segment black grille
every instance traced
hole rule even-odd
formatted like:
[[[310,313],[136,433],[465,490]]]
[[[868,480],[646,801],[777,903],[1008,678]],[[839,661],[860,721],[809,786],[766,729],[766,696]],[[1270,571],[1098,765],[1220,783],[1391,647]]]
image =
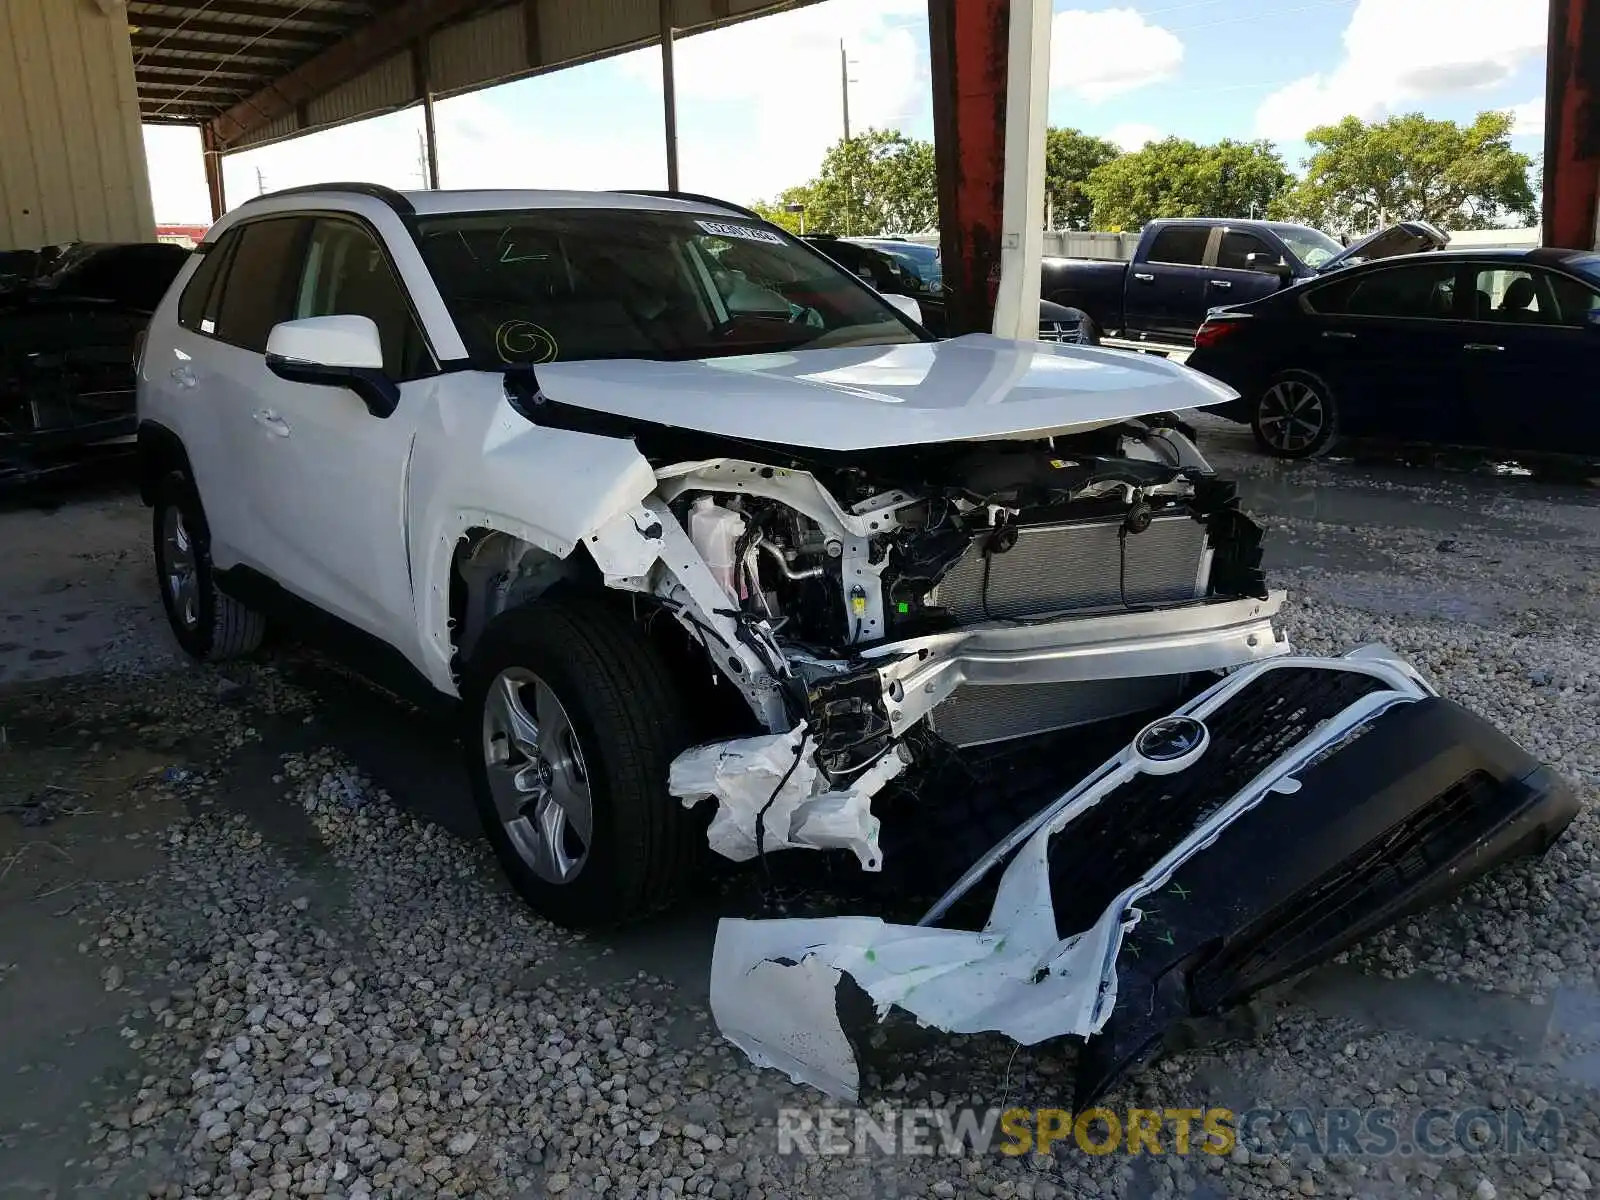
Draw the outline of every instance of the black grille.
[[[1117,894],[1146,872],[1176,844],[1259,773],[1357,700],[1386,686],[1378,679],[1363,673],[1334,669],[1286,667],[1268,670],[1206,718],[1211,738],[1207,751],[1192,767],[1171,776],[1137,775],[1114,790],[1052,840],[1050,851],[1052,892],[1058,929],[1067,934],[1088,929]]]
[[[1380,911],[1459,854],[1495,819],[1496,782],[1487,772],[1473,771],[1305,890],[1269,913],[1194,971],[1190,989],[1198,1010],[1205,1010],[1295,969],[1302,960],[1334,943],[1362,914]]]

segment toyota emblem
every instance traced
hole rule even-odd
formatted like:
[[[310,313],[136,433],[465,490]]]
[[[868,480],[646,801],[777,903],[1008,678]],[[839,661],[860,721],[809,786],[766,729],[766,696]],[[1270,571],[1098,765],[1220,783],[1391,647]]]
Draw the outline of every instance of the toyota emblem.
[[[1209,731],[1203,722],[1193,717],[1179,715],[1160,719],[1145,727],[1134,740],[1133,750],[1142,761],[1146,773],[1165,774],[1186,768],[1202,755],[1209,744]]]

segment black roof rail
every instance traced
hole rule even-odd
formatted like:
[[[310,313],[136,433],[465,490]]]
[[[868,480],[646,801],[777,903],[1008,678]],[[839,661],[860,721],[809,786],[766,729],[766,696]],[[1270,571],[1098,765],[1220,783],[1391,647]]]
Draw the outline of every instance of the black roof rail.
[[[351,193],[379,200],[398,214],[405,217],[415,216],[415,210],[410,201],[400,192],[382,185],[365,182],[328,182],[294,187],[263,194],[246,201],[247,204],[255,201],[300,195],[323,193]]]
[[[616,189],[617,194],[634,195],[683,200],[711,204],[766,223],[766,219],[751,209],[718,198],[696,193],[656,189]]]

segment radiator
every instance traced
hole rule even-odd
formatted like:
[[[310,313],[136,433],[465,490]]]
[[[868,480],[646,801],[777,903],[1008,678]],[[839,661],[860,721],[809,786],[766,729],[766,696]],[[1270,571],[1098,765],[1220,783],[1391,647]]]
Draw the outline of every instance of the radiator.
[[[961,748],[1048,732],[1148,710],[1168,711],[1177,704],[1187,683],[1188,676],[1157,676],[1153,677],[1062,683],[1007,685],[961,685],[931,711],[928,724],[941,739]]]
[[[983,539],[978,539],[946,574],[929,597],[929,603],[947,610],[960,622],[1050,615],[1078,610],[1120,606],[1124,600],[1119,540],[1121,520],[1019,527],[1017,541],[1007,552],[990,556],[985,603]],[[1126,537],[1125,598],[1129,605],[1188,601],[1205,594],[1209,564],[1205,526],[1187,515],[1159,517],[1143,532]]]

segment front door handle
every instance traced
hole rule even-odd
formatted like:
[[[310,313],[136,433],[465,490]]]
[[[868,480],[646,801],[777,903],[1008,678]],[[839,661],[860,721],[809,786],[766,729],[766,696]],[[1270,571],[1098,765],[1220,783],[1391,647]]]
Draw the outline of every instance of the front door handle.
[[[1357,336],[1354,332],[1344,331],[1327,330],[1322,332],[1322,337],[1326,339],[1347,340],[1354,340]]]
[[[1136,281],[1148,283],[1153,282],[1155,277],[1152,273],[1135,272],[1133,277]]]
[[[1222,280],[1216,280],[1214,279],[1209,282],[1218,289],[1231,289],[1232,285],[1232,281]]]
[[[291,434],[290,426],[269,409],[262,409],[253,411],[252,416],[255,421],[270,433],[276,436],[286,438]]]
[[[1497,344],[1475,343],[1468,343],[1464,345],[1464,349],[1469,351],[1488,352],[1502,352],[1506,348],[1502,345]]]
[[[192,369],[186,366],[179,366],[170,372],[171,378],[180,386],[184,388],[194,388],[198,384],[198,379]]]

